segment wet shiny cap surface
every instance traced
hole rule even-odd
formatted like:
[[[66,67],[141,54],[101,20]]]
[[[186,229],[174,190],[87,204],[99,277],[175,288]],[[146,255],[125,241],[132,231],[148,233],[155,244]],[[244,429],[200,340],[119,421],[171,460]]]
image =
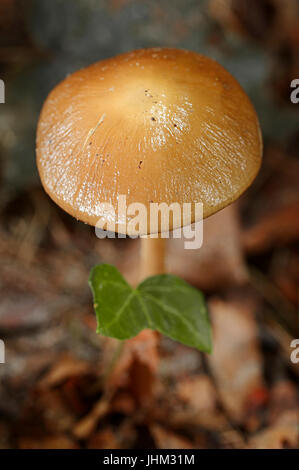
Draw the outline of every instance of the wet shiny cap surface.
[[[205,56],[192,52],[173,49],[156,48],[136,51],[105,60],[73,73],[52,90],[44,104],[39,120],[37,134],[37,163],[42,183],[46,191],[59,206],[76,218],[91,225],[96,225],[101,216],[116,223],[116,227],[127,221],[116,219],[119,195],[126,196],[127,205],[138,202],[149,208],[150,203],[203,203],[204,218],[211,215],[232,202],[250,185],[257,173],[261,164],[262,142],[258,120],[251,102],[236,80],[221,66]],[[103,203],[109,204],[115,209],[116,217],[112,211],[103,210]],[[179,220],[173,220],[173,228],[182,224]],[[127,222],[134,216],[128,215]],[[196,219],[193,213],[192,222]]]

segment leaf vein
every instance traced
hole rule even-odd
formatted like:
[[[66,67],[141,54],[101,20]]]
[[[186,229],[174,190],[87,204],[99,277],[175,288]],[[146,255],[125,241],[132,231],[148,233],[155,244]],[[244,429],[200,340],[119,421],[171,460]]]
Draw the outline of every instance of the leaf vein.
[[[179,313],[174,309],[166,305],[161,302],[156,298],[150,294],[145,294],[149,297],[157,304],[163,309],[174,315],[180,319],[192,333],[193,335],[194,333],[194,329],[191,323],[184,317],[179,315]]]
[[[132,291],[128,296],[126,300],[121,307],[116,313],[115,316],[112,321],[108,324],[104,326],[105,329],[110,328],[114,323],[118,321],[121,315],[129,304],[134,296],[136,295],[136,291],[132,290]]]

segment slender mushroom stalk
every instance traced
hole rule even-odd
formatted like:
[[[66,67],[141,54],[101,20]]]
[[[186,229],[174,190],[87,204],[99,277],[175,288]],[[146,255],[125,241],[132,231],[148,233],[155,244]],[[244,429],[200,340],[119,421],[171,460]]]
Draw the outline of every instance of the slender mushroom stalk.
[[[165,239],[161,237],[159,233],[159,238],[141,238],[141,251],[140,274],[140,280],[144,279],[147,277],[152,276],[157,274],[161,274],[165,272]]]

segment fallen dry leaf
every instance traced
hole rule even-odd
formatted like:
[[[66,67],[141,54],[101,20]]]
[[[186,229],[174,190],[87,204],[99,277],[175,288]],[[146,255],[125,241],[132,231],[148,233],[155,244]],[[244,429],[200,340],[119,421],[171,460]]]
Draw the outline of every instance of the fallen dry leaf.
[[[107,414],[110,408],[110,404],[108,399],[102,398],[94,405],[91,411],[74,426],[72,432],[74,436],[78,439],[86,439],[93,433],[97,426],[99,420]]]
[[[278,421],[282,415],[284,415],[288,411],[298,411],[298,425],[299,423],[299,402],[297,390],[293,384],[290,380],[281,380],[275,383],[271,389],[269,403],[269,413],[268,422],[272,425]]]
[[[251,227],[246,230],[243,235],[243,244],[245,251],[249,254],[263,252],[275,246],[280,246],[295,241],[299,239],[299,204],[291,204],[293,205],[278,208],[274,211],[265,215]]]
[[[80,360],[69,355],[64,355],[59,357],[48,373],[45,375],[39,383],[39,387],[54,387],[60,384],[65,381],[71,377],[83,375],[90,373],[90,363]]]
[[[119,449],[121,448],[119,443],[111,427],[108,427],[96,433],[88,440],[87,444],[87,448],[92,449]]]
[[[222,448],[231,449],[242,449],[246,447],[246,443],[243,436],[242,436],[241,432],[231,428],[220,432],[220,439],[222,444],[221,446]]]
[[[258,343],[258,333],[252,305],[235,301],[224,301],[214,298],[209,303],[213,329],[214,346],[213,353],[208,356],[208,362],[217,385],[219,396],[231,419],[239,423],[245,424],[248,412],[256,402],[256,396],[264,393],[265,387],[263,377],[262,358]],[[263,402],[257,404],[262,406]]]
[[[74,449],[78,448],[77,444],[68,437],[64,435],[54,435],[56,436],[51,436],[32,438],[28,438],[24,437],[19,440],[18,445],[20,449]]]
[[[250,448],[259,449],[275,449],[294,448],[298,448],[299,442],[299,434],[298,411],[293,411],[284,413],[275,424],[271,427],[259,433],[255,436],[250,439],[249,446]]]
[[[156,445],[158,449],[190,449],[194,448],[191,441],[186,438],[179,435],[171,431],[170,431],[159,425],[152,425],[150,429],[152,435],[155,441]]]
[[[123,343],[121,352],[107,379],[107,386],[114,390],[121,387],[130,389],[132,394],[138,403],[145,404],[152,399],[157,372],[159,359],[158,352],[158,334],[151,330],[144,330],[135,337]],[[111,345],[114,349],[117,342],[109,338],[106,343],[110,352],[111,358]]]
[[[187,378],[180,381],[177,385],[176,389],[178,398],[180,399],[196,413],[200,412],[205,413],[210,413],[216,409],[217,403],[217,394],[214,386],[210,378],[206,374],[198,376]]]
[[[221,24],[223,28],[228,29],[243,36],[245,35],[272,45],[290,39],[291,33],[295,26],[295,19],[298,15],[298,3],[294,0],[289,0],[286,2],[279,0],[209,0],[209,10],[212,17]]]
[[[65,401],[59,390],[46,389],[41,392],[35,392],[36,402],[31,404],[34,406],[34,412],[41,417],[44,421],[45,428],[53,433],[69,431],[72,427],[75,421],[75,417],[73,412]],[[27,419],[31,420],[30,409],[29,407]]]
[[[194,250],[188,250],[184,249],[184,238],[169,240],[168,248],[167,265],[168,270],[174,274],[180,276],[192,284],[204,290],[211,290],[231,285],[242,284],[248,280],[247,270],[244,262],[240,240],[240,229],[238,217],[237,204],[235,203],[203,221],[203,244],[201,248]]]
[[[111,411],[126,414],[124,415],[129,415],[133,414],[136,409],[136,404],[134,399],[130,393],[123,392],[119,392],[113,399],[111,405]]]

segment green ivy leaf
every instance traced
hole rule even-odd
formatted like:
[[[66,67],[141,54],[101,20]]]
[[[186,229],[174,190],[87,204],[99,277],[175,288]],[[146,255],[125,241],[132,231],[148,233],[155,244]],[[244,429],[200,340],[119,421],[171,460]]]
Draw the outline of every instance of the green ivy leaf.
[[[150,277],[145,280],[135,289],[128,284],[118,270],[113,265],[103,264],[94,267],[91,272],[89,282],[93,294],[95,310],[98,324],[97,333],[123,340],[135,336],[142,330],[148,328],[158,331],[171,338],[184,344],[206,352],[211,352],[211,330],[206,305],[202,293],[174,275],[164,274]]]

